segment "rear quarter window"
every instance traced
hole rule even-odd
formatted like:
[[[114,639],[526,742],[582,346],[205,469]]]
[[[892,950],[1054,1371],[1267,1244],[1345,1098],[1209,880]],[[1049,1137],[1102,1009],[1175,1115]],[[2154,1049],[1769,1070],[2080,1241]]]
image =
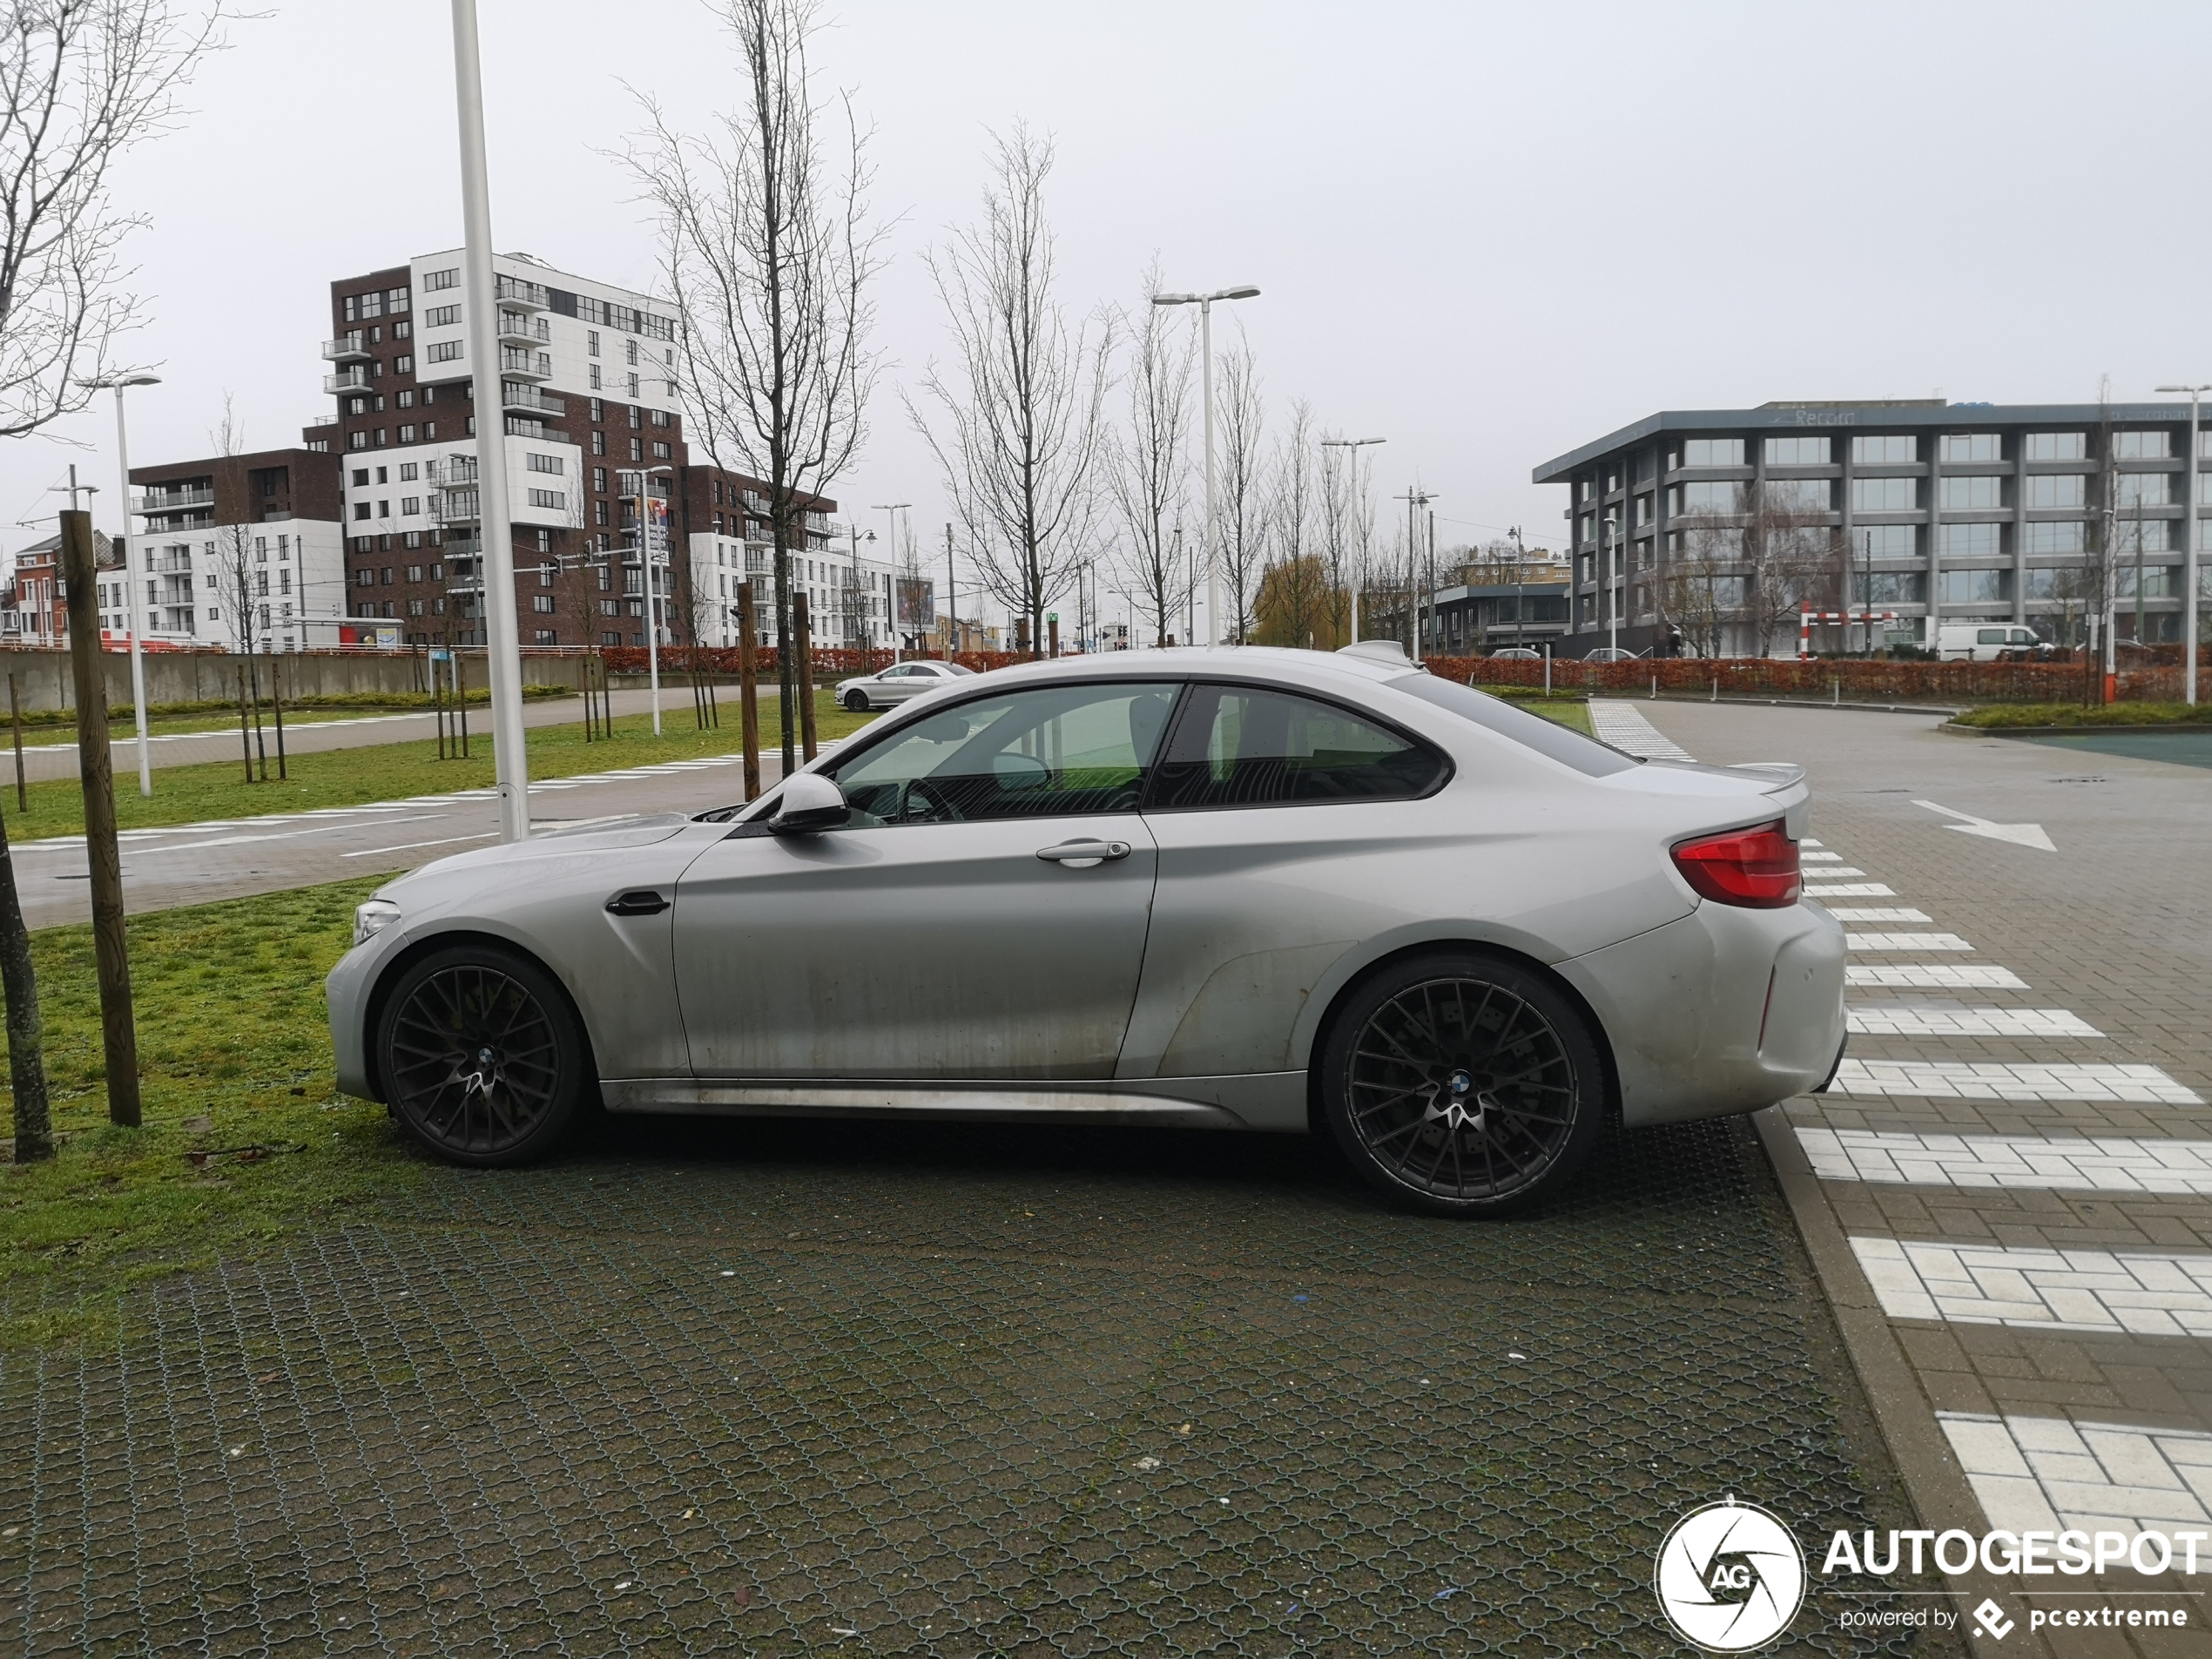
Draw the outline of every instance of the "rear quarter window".
[[[1603,777],[1635,767],[1641,762],[1568,728],[1465,685],[1419,672],[1386,682],[1388,685],[1510,739],[1590,777]]]

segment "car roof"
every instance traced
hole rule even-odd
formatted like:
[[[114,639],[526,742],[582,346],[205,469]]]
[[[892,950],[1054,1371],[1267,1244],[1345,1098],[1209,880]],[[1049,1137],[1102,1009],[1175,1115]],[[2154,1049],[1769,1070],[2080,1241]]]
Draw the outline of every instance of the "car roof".
[[[1184,678],[1205,675],[1270,681],[1318,689],[1382,685],[1418,670],[1410,661],[1388,662],[1333,652],[1257,646],[1154,648],[1109,651],[1036,660],[993,671],[989,677],[1057,679]]]

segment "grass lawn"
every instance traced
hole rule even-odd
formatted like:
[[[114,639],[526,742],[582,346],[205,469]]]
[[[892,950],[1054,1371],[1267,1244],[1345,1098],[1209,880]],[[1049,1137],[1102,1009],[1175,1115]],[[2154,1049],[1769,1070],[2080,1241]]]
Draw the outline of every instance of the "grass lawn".
[[[1547,700],[1539,699],[1515,699],[1515,705],[1588,736],[1594,736],[1586,700]]]
[[[2055,704],[1985,705],[1956,716],[1953,725],[1981,729],[2047,726],[2081,727],[2153,727],[2165,725],[2212,723],[2212,710],[2187,703],[2128,702],[2106,705]]]
[[[489,787],[495,780],[488,711],[471,709],[469,759],[438,761],[435,739],[290,756],[287,780],[276,779],[273,733],[264,732],[271,752],[270,782],[247,785],[241,760],[161,768],[154,772],[154,798],[141,799],[130,778],[133,764],[123,745],[115,751],[118,827],[151,827],[321,807],[346,806],[464,788]],[[654,738],[648,713],[617,718],[611,739],[585,742],[579,702],[577,725],[533,728],[528,737],[530,776],[541,779],[738,751],[741,742],[734,696],[723,706],[721,726],[698,731],[687,703],[663,711],[664,736]],[[29,813],[15,809],[12,788],[0,787],[8,834],[15,842],[83,832],[81,788],[74,779],[30,784]],[[873,717],[846,712],[818,692],[818,730],[824,740],[855,731]],[[780,743],[780,705],[764,698],[759,710],[763,752],[772,752]]]
[[[384,876],[138,916],[129,921],[145,1126],[130,1130],[108,1125],[91,934],[88,925],[33,933],[58,1153],[51,1162],[0,1167],[0,1254],[6,1288],[0,1298],[0,1345],[17,1348],[99,1334],[115,1325],[120,1291],[134,1284],[276,1241],[427,1173],[378,1107],[335,1096],[320,981],[349,943],[352,909]],[[193,1151],[233,1154],[191,1162]]]

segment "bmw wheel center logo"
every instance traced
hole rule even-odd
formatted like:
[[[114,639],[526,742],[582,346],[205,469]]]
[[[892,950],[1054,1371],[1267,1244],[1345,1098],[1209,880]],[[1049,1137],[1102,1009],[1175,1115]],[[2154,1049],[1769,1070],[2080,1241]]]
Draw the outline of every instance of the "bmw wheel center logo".
[[[1786,1630],[1802,1607],[1806,1589],[1806,1563],[1801,1548],[1788,1527],[1771,1513],[1730,1497],[1693,1511],[1677,1521],[1659,1547],[1654,1588],[1669,1622],[1684,1640],[1711,1653],[1740,1653],[1763,1647]]]

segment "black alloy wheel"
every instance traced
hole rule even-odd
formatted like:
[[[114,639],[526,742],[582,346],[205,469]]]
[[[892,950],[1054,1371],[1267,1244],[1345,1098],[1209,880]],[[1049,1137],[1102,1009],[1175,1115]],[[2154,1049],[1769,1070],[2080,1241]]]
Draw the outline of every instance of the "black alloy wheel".
[[[1585,1018],[1547,979],[1511,961],[1468,953],[1426,956],[1398,963],[1356,992],[1335,1021],[1322,1055],[1323,1106],[1342,1150],[1368,1182],[1407,1208],[1456,1216],[1494,1215],[1521,1208],[1567,1177],[1585,1159],[1600,1130],[1607,1096],[1603,1067]]]
[[[423,1147],[450,1163],[478,1167],[507,1167],[531,1161],[550,1152],[574,1124],[586,1086],[586,1049],[567,999],[546,971],[523,957],[489,946],[462,945],[430,954],[409,965],[387,1000],[379,1022],[377,1051],[386,1096],[399,1123]]]
[[[871,707],[871,702],[865,691],[856,688],[846,693],[844,701],[845,707],[851,712],[867,712]]]

